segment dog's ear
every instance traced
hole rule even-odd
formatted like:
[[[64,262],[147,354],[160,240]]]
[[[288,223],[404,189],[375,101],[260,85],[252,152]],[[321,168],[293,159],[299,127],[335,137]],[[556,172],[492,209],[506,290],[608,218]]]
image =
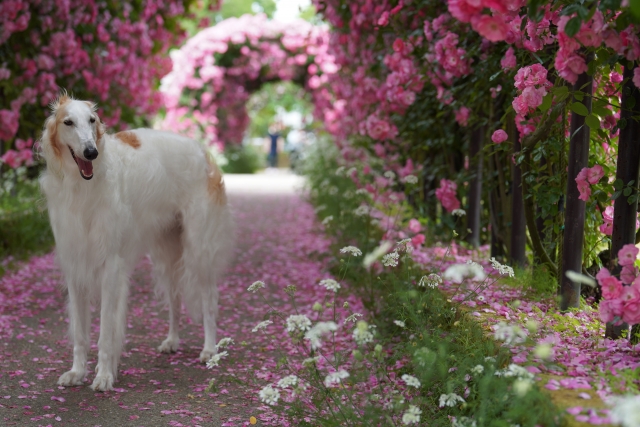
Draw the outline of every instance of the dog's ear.
[[[59,139],[57,128],[57,121],[55,111],[46,119],[43,133],[42,138],[41,146],[46,159],[48,158],[47,154],[53,154],[55,157],[60,158],[62,157],[62,145]]]
[[[96,144],[100,143],[101,140],[106,131],[106,128],[104,124],[100,118],[97,113],[97,104],[94,103],[89,101],[84,101],[91,109],[93,111],[96,118]]]

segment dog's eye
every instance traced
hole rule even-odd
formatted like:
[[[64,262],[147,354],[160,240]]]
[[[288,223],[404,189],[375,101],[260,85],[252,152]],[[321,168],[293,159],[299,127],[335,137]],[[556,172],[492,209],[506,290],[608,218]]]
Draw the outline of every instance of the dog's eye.
[[[73,121],[68,119],[69,120],[65,120],[64,123],[64,124],[68,126],[72,126],[73,125]]]
[[[90,119],[90,123],[95,123],[96,119],[92,117]]]

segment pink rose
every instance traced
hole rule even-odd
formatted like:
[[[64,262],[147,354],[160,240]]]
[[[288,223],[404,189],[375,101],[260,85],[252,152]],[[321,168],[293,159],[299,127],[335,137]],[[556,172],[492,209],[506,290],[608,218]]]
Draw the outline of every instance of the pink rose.
[[[412,245],[417,248],[421,246],[424,242],[425,241],[425,237],[424,234],[416,234],[411,240]]]
[[[498,130],[497,130],[493,133],[491,138],[494,143],[499,144],[507,140],[508,139],[508,135],[504,130],[500,129]]]
[[[625,284],[631,284],[636,278],[638,273],[638,269],[634,267],[626,265],[622,268],[620,275],[620,280]]]
[[[463,106],[455,112],[455,119],[458,123],[461,126],[466,127],[469,118],[470,112],[468,108]]]
[[[501,60],[501,67],[505,70],[509,70],[515,68],[517,63],[513,48],[510,47],[506,52],[504,56]]]
[[[456,196],[457,183],[449,180],[443,179],[440,182],[440,188],[436,189],[436,196],[443,206],[447,212],[451,212],[456,209],[460,209],[460,203]]]
[[[488,40],[494,42],[498,42],[504,40],[509,30],[508,26],[500,16],[495,16],[483,15],[478,19],[472,21],[472,26],[477,32]]]
[[[601,165],[596,165],[593,167],[588,169],[587,174],[587,179],[590,184],[596,184],[604,175],[604,171]]]
[[[17,168],[21,165],[22,161],[21,157],[17,151],[10,149],[1,156],[0,159],[1,160],[11,168],[13,169]]]
[[[635,245],[631,244],[627,244],[620,249],[618,253],[618,263],[623,266],[631,266],[635,261],[637,257],[639,250]]]
[[[386,11],[382,13],[377,22],[378,25],[381,26],[386,26],[389,22],[389,13],[390,12]]]
[[[640,299],[636,299],[631,301],[625,302],[623,307],[622,320],[630,325],[640,324]]]
[[[614,276],[610,276],[598,281],[602,289],[602,295],[605,300],[610,300],[618,298],[622,294],[623,290],[623,286],[621,282]]]
[[[634,84],[637,88],[640,88],[640,67],[636,67],[634,70],[634,75],[632,79],[632,80]]]
[[[413,233],[417,233],[421,231],[422,227],[422,226],[418,220],[414,218],[412,218],[409,222],[408,226],[409,230],[413,232]]]
[[[623,310],[623,305],[622,301],[617,299],[611,300],[604,300],[600,301],[599,306],[599,316],[602,322],[607,323],[613,321],[615,317],[621,317]]]

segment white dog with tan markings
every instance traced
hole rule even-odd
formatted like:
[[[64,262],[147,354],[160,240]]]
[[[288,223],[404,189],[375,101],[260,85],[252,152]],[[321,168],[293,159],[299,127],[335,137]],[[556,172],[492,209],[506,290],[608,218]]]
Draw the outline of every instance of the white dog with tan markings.
[[[90,303],[100,301],[100,329],[96,375],[91,388],[103,391],[112,389],[117,377],[117,368],[125,337],[127,299],[129,290],[129,276],[142,254],[151,253],[157,289],[168,301],[170,323],[168,336],[159,347],[160,352],[175,352],[179,343],[178,330],[181,301],[195,321],[203,319],[205,338],[200,360],[207,361],[216,353],[218,298],[217,283],[232,253],[233,225],[221,172],[202,146],[197,141],[171,133],[147,129],[139,129],[107,135],[92,102],[75,100],[63,94],[52,106],[52,113],[45,123],[40,149],[47,165],[40,179],[41,188],[46,196],[50,219],[56,243],[56,254],[65,278],[69,301],[70,336],[73,342],[73,364],[71,370],[61,375],[58,382],[62,386],[81,385],[87,373],[87,353],[90,347]]]

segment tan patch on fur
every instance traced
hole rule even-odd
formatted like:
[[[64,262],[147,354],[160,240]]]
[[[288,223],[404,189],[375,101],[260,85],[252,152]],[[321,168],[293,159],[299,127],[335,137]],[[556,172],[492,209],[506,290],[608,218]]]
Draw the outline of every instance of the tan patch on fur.
[[[220,205],[225,205],[227,201],[224,180],[221,172],[215,162],[211,158],[209,153],[205,153],[208,168],[207,175],[207,187],[209,195]]]
[[[48,132],[53,153],[56,157],[61,158],[62,156],[62,145],[58,137],[57,131],[57,127],[59,123],[66,114],[66,106],[72,99],[64,91],[56,100],[51,103],[52,115],[46,122],[46,127]]]
[[[129,131],[123,131],[115,134],[114,136],[120,140],[124,143],[130,146],[135,149],[139,148],[141,145],[139,138],[133,132]]]

